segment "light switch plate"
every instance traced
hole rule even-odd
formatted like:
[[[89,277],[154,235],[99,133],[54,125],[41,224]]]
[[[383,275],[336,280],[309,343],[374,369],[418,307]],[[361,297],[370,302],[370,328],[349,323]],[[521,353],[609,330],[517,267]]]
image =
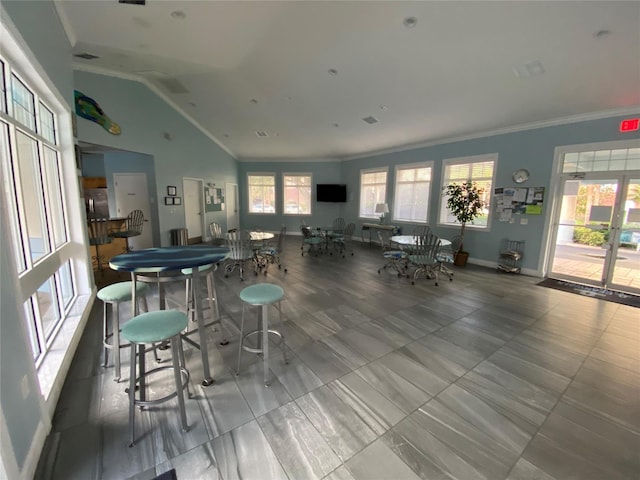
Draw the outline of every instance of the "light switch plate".
[[[523,218],[520,220],[520,224],[522,225],[526,225],[528,224],[528,220],[527,218]]]

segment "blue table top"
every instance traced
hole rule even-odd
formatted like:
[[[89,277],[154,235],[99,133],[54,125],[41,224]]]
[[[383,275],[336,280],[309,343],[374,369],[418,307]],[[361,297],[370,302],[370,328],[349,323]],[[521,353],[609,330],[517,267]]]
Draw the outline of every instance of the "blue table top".
[[[169,247],[153,248],[134,251],[112,257],[109,263],[111,268],[118,271],[148,273],[180,270],[184,268],[190,268],[217,263],[227,258],[229,251],[227,247],[197,246],[173,246]]]

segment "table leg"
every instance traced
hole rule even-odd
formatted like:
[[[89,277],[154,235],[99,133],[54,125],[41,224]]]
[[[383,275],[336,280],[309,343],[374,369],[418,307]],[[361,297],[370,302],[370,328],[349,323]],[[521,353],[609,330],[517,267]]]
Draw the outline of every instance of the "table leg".
[[[200,287],[199,280],[199,269],[195,267],[192,271],[192,282],[193,300],[196,313],[196,319],[200,341],[200,349],[203,367],[204,379],[202,383],[203,386],[209,386],[214,383],[214,379],[211,377],[208,356],[208,350],[206,340],[206,335],[204,327],[204,323],[203,312],[199,288]]]

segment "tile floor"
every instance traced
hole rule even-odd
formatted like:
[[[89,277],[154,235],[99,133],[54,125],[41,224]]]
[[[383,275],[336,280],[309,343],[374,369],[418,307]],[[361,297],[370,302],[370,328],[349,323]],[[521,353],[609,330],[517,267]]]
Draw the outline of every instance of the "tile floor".
[[[221,310],[231,344],[219,348],[220,331],[209,330],[210,363],[216,382],[211,387],[201,387],[202,369],[198,350],[186,349],[194,398],[186,401],[190,432],[181,433],[176,399],[137,414],[137,444],[128,449],[126,384],[113,382],[113,366],[102,367],[101,306],[97,302],[69,373],[39,465],[37,479],[150,479],[174,467],[180,480],[213,479],[369,480],[434,479],[631,479],[640,476],[640,318],[638,309],[536,286],[537,278],[506,274],[479,267],[456,268],[454,282],[421,280],[414,286],[390,272],[376,273],[383,261],[377,248],[356,243],[354,256],[300,256],[300,237],[289,237],[283,261],[289,273],[271,267],[268,276],[224,277],[219,269],[216,278]],[[290,362],[286,366],[278,349],[272,349],[271,369],[274,379],[270,388],[263,387],[261,361],[256,355],[244,353],[240,376],[235,376],[241,304],[237,295],[244,286],[265,281],[281,284],[287,293],[283,305]],[[158,378],[149,386],[153,394],[161,394],[171,386],[171,379]],[[177,305],[183,300],[182,286],[175,284],[170,295]],[[151,296],[150,306],[157,309],[157,297]],[[125,366],[123,382],[129,377]]]

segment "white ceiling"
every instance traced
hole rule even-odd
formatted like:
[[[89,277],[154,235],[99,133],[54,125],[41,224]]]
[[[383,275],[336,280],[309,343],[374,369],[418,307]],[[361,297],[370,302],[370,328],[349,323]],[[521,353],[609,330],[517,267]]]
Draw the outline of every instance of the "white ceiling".
[[[101,57],[93,60],[74,59],[75,68],[144,79],[237,158],[303,159],[344,158],[538,123],[608,111],[621,111],[640,104],[640,3],[635,1],[508,2],[292,1],[148,1],[145,6],[120,4],[115,0],[59,0],[56,4],[76,54],[90,53]],[[513,73],[541,66],[545,73],[532,76]],[[406,28],[402,21],[409,16],[418,19],[414,28]],[[187,93],[172,93],[166,86],[183,87]],[[380,122],[370,125],[362,119],[374,115]],[[172,17],[174,11],[183,12],[185,19]],[[268,137],[258,137],[257,131],[267,132]],[[99,102],[99,92],[91,92]]]

